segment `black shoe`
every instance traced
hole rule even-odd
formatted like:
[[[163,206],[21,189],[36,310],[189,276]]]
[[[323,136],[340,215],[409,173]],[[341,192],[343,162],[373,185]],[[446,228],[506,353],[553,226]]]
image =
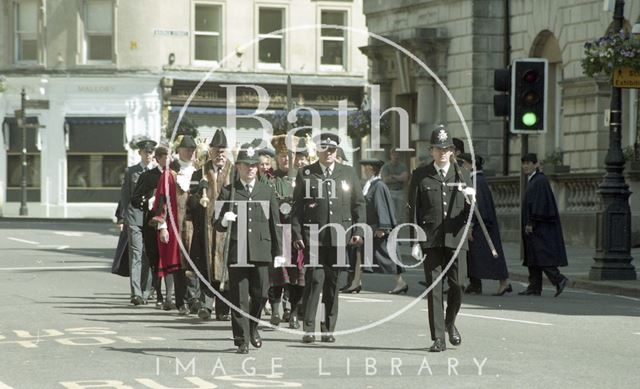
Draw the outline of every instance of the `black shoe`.
[[[389,294],[393,294],[395,295],[404,293],[405,295],[408,291],[409,287],[406,283],[405,286],[404,286],[400,288],[395,288],[392,290],[387,293]]]
[[[329,334],[330,335],[322,335],[321,338],[321,342],[330,343],[335,343],[336,340],[334,336]]]
[[[285,322],[289,322],[291,315],[291,310],[289,309],[284,309],[283,315],[282,317],[282,321]]]
[[[465,289],[464,293],[466,294],[473,295],[473,294],[478,295],[482,295],[482,289],[483,288],[472,285],[470,285]]]
[[[444,328],[449,335],[449,340],[450,344],[456,346],[461,344],[461,337],[459,332],[455,326],[456,325],[450,324],[452,325],[448,325]]]
[[[189,309],[191,314],[197,314],[202,306],[201,301],[196,299],[192,299],[189,303]]]
[[[216,314],[216,320],[219,321],[229,321],[231,320],[231,316],[228,314]]]
[[[563,291],[566,286],[567,286],[569,279],[565,277],[556,285],[556,292],[554,296],[554,297],[558,297]]]
[[[211,318],[211,310],[210,310],[207,308],[203,307],[199,309],[198,313],[198,317],[204,320],[207,320]]]
[[[419,281],[420,282],[418,283],[426,288],[430,287],[429,286],[427,282],[425,281]]]
[[[183,305],[178,308],[178,315],[183,316],[185,316],[189,314],[190,313],[189,308],[185,305]]]
[[[502,296],[506,293],[509,293],[513,292],[513,289],[511,284],[507,284],[509,285],[504,289],[493,294],[493,296]]]
[[[136,306],[141,305],[142,305],[145,303],[142,297],[139,296],[135,296],[131,299],[131,303]]]
[[[352,293],[357,293],[359,294],[362,289],[362,285],[361,284],[356,287],[350,287],[342,291],[344,293],[349,293],[354,294]]]
[[[528,288],[523,291],[518,293],[518,295],[530,295],[541,296],[541,291]]]
[[[257,328],[252,331],[251,332],[250,337],[250,341],[252,345],[256,348],[261,348],[262,344],[262,340]]]
[[[314,343],[315,341],[316,340],[314,335],[310,335],[308,334],[303,336],[302,341],[304,343]]]
[[[236,353],[241,354],[248,354],[249,350],[248,346],[246,344],[242,344],[238,346]]]
[[[270,320],[270,324],[274,326],[278,326],[281,321],[280,316],[272,313]]]
[[[300,327],[299,319],[298,319],[297,315],[293,314],[294,315],[291,315],[289,322],[289,328],[295,329],[299,329]]]
[[[435,340],[432,346],[428,348],[428,351],[431,352],[438,352],[445,351],[446,349],[446,344],[444,340],[445,339],[439,339],[439,338]]]

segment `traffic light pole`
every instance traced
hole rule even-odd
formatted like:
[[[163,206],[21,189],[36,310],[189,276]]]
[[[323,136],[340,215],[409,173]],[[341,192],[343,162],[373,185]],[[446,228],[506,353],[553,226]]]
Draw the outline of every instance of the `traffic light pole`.
[[[28,216],[27,199],[27,174],[28,176],[27,167],[27,138],[26,133],[27,129],[26,122],[25,107],[26,95],[24,87],[21,92],[21,106],[22,116],[20,126],[20,131],[22,136],[21,161],[21,203],[19,213],[20,216]]]
[[[621,89],[612,86],[610,109],[610,118],[609,147],[605,159],[606,174],[597,191],[601,199],[600,208],[597,214],[596,251],[594,258],[595,264],[590,268],[589,278],[593,280],[636,280],[636,271],[631,262],[631,213],[628,200],[631,193],[623,175],[624,165],[624,158],[621,146],[622,114],[622,108]],[[617,33],[623,26],[623,20],[624,0],[616,0],[613,21],[613,33]]]

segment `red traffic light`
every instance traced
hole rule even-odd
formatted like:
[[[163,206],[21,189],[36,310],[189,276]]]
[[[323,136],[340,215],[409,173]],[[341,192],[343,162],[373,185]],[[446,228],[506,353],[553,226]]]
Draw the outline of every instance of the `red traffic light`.
[[[522,77],[525,82],[530,84],[534,83],[538,80],[539,76],[538,72],[530,69],[525,72]]]

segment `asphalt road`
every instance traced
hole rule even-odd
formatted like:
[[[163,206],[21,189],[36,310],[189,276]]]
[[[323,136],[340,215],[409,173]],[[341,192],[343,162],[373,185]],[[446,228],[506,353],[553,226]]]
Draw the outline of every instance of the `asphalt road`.
[[[0,221],[0,294],[3,302],[0,314],[0,388],[245,388],[290,387],[321,388],[423,388],[427,387],[466,388],[529,388],[551,387],[574,388],[630,388],[639,386],[638,356],[640,351],[640,299],[568,289],[556,299],[551,289],[545,289],[542,297],[504,296],[466,296],[457,324],[464,340],[461,345],[436,354],[425,352],[431,342],[428,334],[426,300],[416,300],[425,289],[418,285],[423,270],[411,270],[405,275],[410,285],[409,295],[391,296],[385,292],[393,286],[392,276],[365,275],[363,293],[341,296],[338,330],[354,330],[360,327],[372,327],[337,336],[336,344],[302,344],[299,335],[263,329],[264,346],[245,355],[235,355],[229,322],[203,321],[194,316],[180,317],[174,312],[157,311],[152,305],[136,307],[130,305],[128,279],[110,274],[109,269],[117,237],[115,227],[107,223]],[[485,291],[493,291],[497,284],[485,283]],[[517,293],[525,286],[513,283]],[[406,308],[396,318],[389,317]]]

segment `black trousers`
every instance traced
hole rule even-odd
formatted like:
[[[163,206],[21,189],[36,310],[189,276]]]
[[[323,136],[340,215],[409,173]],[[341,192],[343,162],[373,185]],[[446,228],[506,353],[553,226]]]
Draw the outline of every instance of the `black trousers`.
[[[445,276],[438,284],[434,286],[428,294],[428,306],[429,324],[432,340],[445,338],[445,325],[455,324],[455,320],[461,306],[462,292],[462,284],[459,277],[458,258],[456,258],[447,272]],[[426,257],[424,264],[424,270],[426,283],[430,286],[440,275],[454,254],[455,250],[450,248],[440,247],[442,248],[425,249]],[[446,315],[444,310],[443,293],[444,278],[447,280],[449,287],[447,295],[447,300]],[[465,251],[461,250],[458,255],[465,258]]]
[[[213,313],[215,305],[215,315],[218,316],[228,314],[230,309],[229,306],[213,293],[208,286],[201,281],[198,276],[194,273],[195,277],[193,278],[187,277],[188,285],[189,294],[195,296],[196,299],[199,299],[203,307],[207,309]],[[220,291],[220,282],[214,281],[209,281],[214,290],[221,294],[225,299],[230,299],[228,291]]]
[[[565,277],[560,273],[559,269],[555,266],[528,266],[529,274],[529,284],[528,288],[541,293],[542,287],[542,275],[544,271],[544,273],[553,285],[558,285]]]
[[[322,332],[334,332],[338,316],[338,288],[337,283],[342,268],[332,266],[337,256],[337,248],[329,245],[324,245],[319,247],[319,257],[324,264],[317,267],[305,267],[305,286],[302,300],[302,304],[304,311],[303,330],[308,333],[315,332],[316,314],[320,298],[320,294],[322,291],[322,301],[325,306],[325,311]]]
[[[249,344],[251,332],[257,328],[257,323],[242,315],[237,309],[249,314],[255,318],[260,319],[262,311],[266,303],[269,283],[269,269],[268,264],[260,265],[254,265],[254,267],[229,267],[229,300],[235,307],[232,313],[232,329],[235,345]]]

